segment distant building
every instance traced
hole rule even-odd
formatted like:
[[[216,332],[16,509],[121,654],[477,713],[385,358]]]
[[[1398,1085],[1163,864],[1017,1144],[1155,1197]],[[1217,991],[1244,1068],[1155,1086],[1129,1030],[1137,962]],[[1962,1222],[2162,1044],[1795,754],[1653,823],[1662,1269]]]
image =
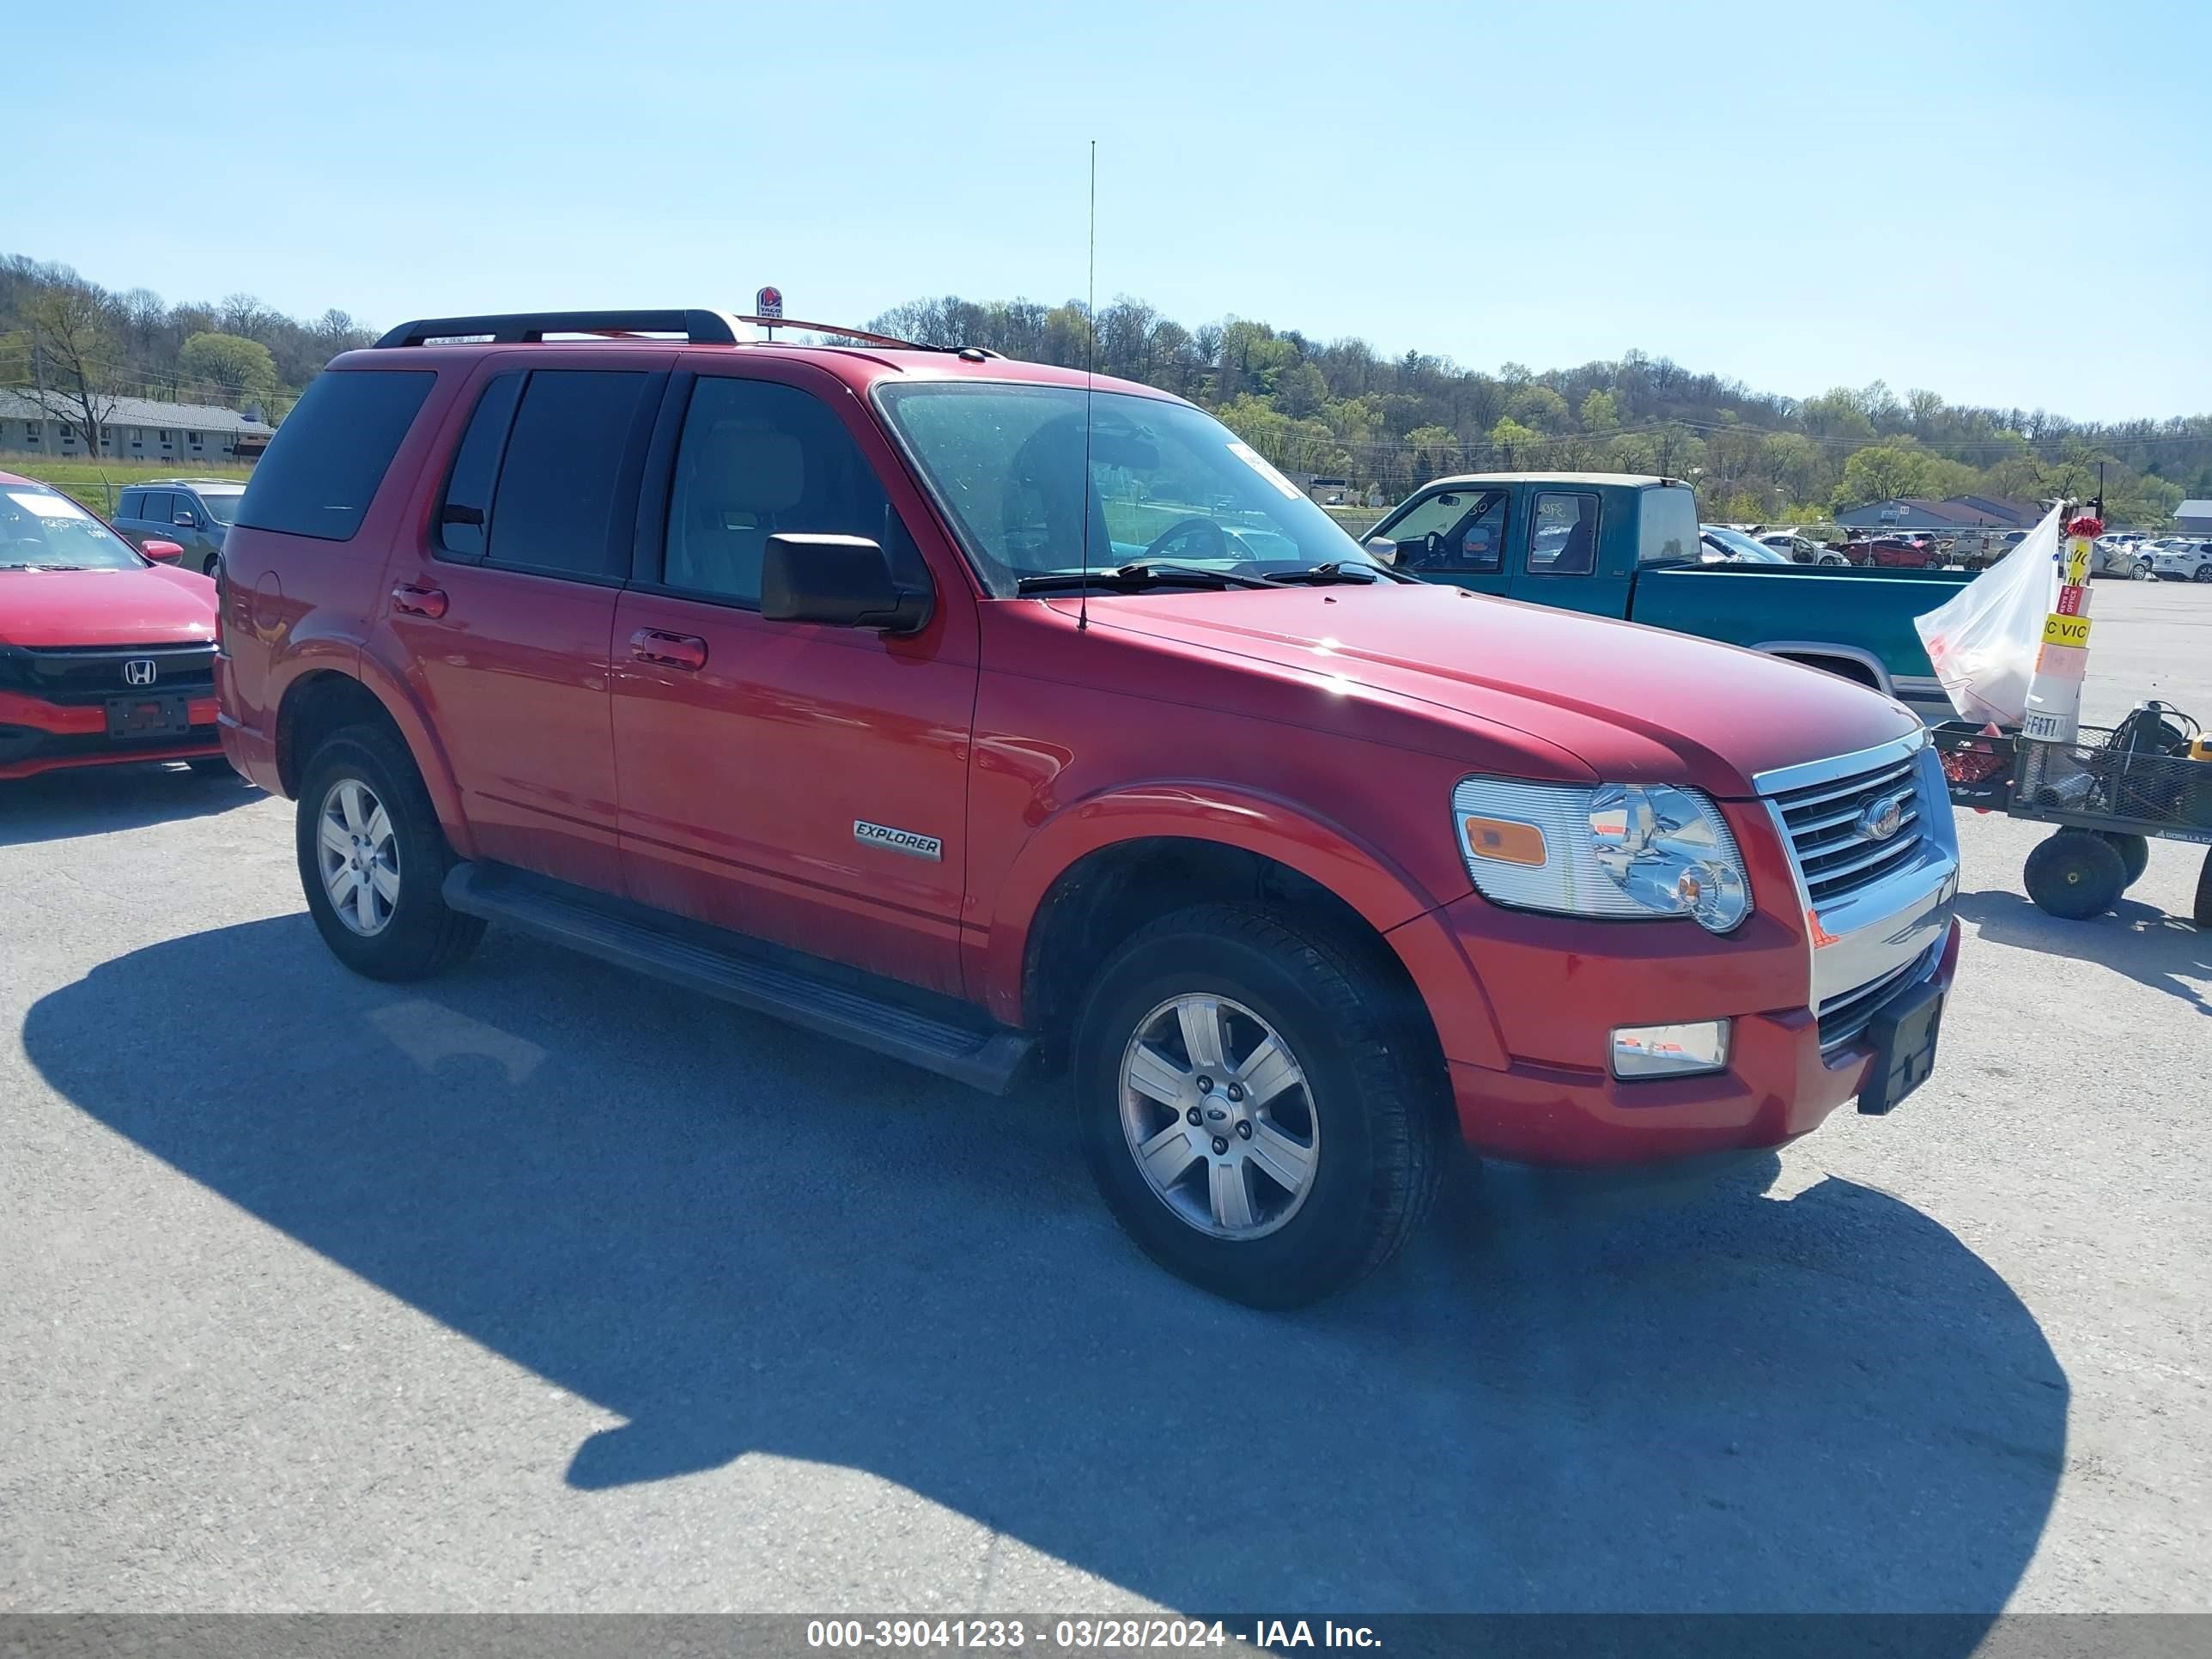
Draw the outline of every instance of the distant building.
[[[1838,513],[1837,523],[1848,529],[1880,530],[1953,531],[1964,528],[2032,529],[2045,510],[2032,502],[1966,495],[1938,501],[1918,498],[1893,498]]]
[[[2199,534],[2212,534],[2212,500],[2197,499],[2185,501],[2179,504],[2176,514],[2180,528],[2186,532]]]
[[[222,407],[123,397],[115,400],[113,411],[103,428],[97,459],[181,463],[198,461],[252,461],[264,450],[274,428],[255,411],[242,412]],[[91,455],[78,428],[21,392],[0,390],[0,452],[56,459],[86,459]]]

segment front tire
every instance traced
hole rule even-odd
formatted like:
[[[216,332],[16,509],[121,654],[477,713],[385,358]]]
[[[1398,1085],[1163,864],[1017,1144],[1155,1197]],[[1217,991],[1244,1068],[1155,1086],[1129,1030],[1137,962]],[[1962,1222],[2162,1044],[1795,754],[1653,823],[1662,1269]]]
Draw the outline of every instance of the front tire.
[[[1392,1260],[1421,1221],[1442,1176],[1448,1096],[1439,1066],[1426,1055],[1403,999],[1381,972],[1303,920],[1249,905],[1212,904],[1176,912],[1140,930],[1111,955],[1093,981],[1079,1019],[1073,1073],[1086,1157],[1107,1205],[1140,1248],[1167,1269],[1223,1297],[1261,1308],[1295,1308],[1340,1291]]]
[[[2125,885],[2125,867],[2120,851],[2100,833],[2063,828],[2038,845],[2029,854],[2023,874],[2029,897],[2045,912],[2068,920],[2086,920],[2106,913],[2118,902]]]
[[[306,767],[298,800],[295,836],[299,868],[310,913],[326,945],[344,965],[369,978],[400,981],[431,977],[465,960],[483,934],[484,922],[445,906],[441,886],[453,861],[417,769],[397,732],[381,725],[364,724],[344,728],[323,742]]]

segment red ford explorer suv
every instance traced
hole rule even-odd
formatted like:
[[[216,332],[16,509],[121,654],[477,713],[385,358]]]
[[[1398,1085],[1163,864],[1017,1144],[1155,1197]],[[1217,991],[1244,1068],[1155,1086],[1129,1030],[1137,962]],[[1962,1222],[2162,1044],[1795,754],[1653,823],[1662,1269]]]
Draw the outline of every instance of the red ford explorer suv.
[[[491,920],[994,1091],[1034,1066],[1061,1085],[1024,1093],[1036,1110],[1071,1103],[1106,1202],[1141,1246],[1176,1273],[1254,1304],[1291,1305],[1342,1286],[1393,1255],[1430,1201],[1452,1134],[1489,1158],[1577,1168],[1714,1161],[1789,1142],[1848,1101],[1882,1113],[1927,1075],[1958,948],[1955,844],[1936,757],[1899,704],[1832,676],[1672,633],[1404,580],[1374,562],[1257,453],[1192,404],[1150,389],[964,350],[756,343],[744,319],[680,311],[438,319],[334,361],[279,430],[244,500],[222,565],[222,738],[245,774],[298,801],[298,864],[313,919],[337,957],[366,975],[409,980],[453,966]]]
[[[214,678],[216,590],[207,577],[165,566],[183,551],[176,543],[150,542],[148,558],[76,501],[45,485],[0,471],[0,781],[63,768],[185,759],[197,769],[230,771],[216,736]]]

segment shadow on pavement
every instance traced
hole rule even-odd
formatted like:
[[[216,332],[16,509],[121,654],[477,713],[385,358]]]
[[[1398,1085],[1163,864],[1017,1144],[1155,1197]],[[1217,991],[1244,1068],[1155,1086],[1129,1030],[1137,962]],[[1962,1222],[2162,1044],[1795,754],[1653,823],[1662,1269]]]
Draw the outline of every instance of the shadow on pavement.
[[[1494,1182],[1489,1206],[1455,1203],[1399,1267],[1351,1295],[1297,1316],[1261,1316],[1190,1291],[1135,1255],[1092,1196],[1071,1127],[1050,1089],[1003,1103],[496,932],[471,968],[428,987],[383,988],[345,975],[297,915],[186,937],[118,958],[38,1002],[22,1035],[31,1060],[80,1109],[396,1298],[627,1419],[574,1449],[568,1481],[589,1491],[714,1468],[753,1449],[869,1471],[1142,1595],[1174,1607],[1316,1610],[1996,1610],[2014,1590],[2046,1518],[2065,1455],[2069,1385],[2031,1314],[1959,1238],[1894,1198],[1834,1178],[1782,1202],[1743,1188],[1603,1225],[1547,1213]],[[114,1008],[168,1009],[176,984],[220,988],[225,1014],[117,1024]]]
[[[264,799],[262,792],[234,773],[199,773],[175,762],[70,769],[0,781],[0,847],[70,838],[215,814]]]
[[[2070,921],[2049,915],[2018,893],[1997,890],[1960,894],[1957,914],[1977,927],[1983,939],[2099,964],[2184,1001],[2201,1013],[2212,1014],[2212,1002],[2192,980],[2212,980],[2212,933],[2198,927],[2190,917],[2173,915],[2137,901],[2123,899],[2111,914],[2085,921]]]

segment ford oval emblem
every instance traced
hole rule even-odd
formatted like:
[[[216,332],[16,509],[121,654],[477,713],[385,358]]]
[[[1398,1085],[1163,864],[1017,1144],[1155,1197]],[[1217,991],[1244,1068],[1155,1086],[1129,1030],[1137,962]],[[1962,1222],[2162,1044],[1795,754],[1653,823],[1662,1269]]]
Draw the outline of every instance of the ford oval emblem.
[[[1870,803],[1860,812],[1856,826],[1863,838],[1878,842],[1887,841],[1895,836],[1903,824],[1905,808],[1912,798],[1912,791],[1900,791]]]

